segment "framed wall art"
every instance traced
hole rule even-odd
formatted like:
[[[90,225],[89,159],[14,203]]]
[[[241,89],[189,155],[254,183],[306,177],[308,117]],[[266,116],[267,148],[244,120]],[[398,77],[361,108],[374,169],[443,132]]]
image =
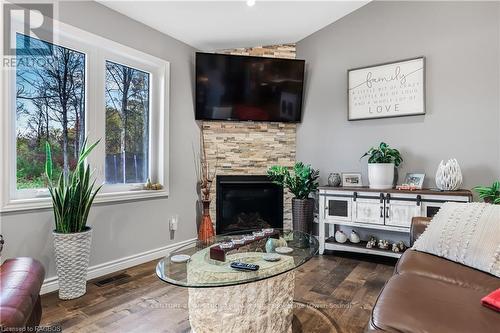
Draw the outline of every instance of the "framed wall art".
[[[425,57],[419,57],[395,62],[387,63],[352,69],[348,70],[348,121],[418,115],[425,115]]]

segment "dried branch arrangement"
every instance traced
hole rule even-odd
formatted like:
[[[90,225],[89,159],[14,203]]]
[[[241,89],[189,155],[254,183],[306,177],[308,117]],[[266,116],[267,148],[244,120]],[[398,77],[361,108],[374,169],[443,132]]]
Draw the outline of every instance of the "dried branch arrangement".
[[[213,171],[211,173],[209,163],[207,158],[203,128],[202,127],[200,135],[200,149],[199,153],[195,154],[195,166],[199,184],[201,196],[202,201],[210,201],[210,194],[214,179],[215,179],[217,168],[217,163],[214,167]],[[216,154],[216,161],[217,159],[217,152]]]

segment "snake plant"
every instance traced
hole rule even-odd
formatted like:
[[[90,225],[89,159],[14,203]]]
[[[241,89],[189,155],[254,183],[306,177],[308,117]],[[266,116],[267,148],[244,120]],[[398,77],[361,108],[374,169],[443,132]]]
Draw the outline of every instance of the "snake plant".
[[[478,194],[480,198],[487,202],[495,204],[500,204],[500,181],[496,181],[490,186],[478,186],[473,189],[478,193]]]
[[[74,170],[67,174],[61,173],[57,181],[53,183],[53,167],[50,143],[46,142],[46,157],[45,172],[48,183],[48,189],[52,199],[55,222],[55,231],[59,233],[75,233],[85,231],[88,215],[93,201],[101,186],[95,188],[95,180],[91,181],[92,173],[89,166],[84,164],[86,158],[99,142],[98,141],[86,148],[87,143],[86,139],[82,146],[77,164]]]

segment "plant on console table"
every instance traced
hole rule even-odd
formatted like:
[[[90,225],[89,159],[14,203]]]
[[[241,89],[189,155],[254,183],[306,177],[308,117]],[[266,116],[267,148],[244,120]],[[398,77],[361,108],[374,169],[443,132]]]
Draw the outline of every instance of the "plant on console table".
[[[361,158],[368,156],[368,173],[370,188],[381,189],[388,189],[393,188],[395,180],[395,170],[403,161],[400,152],[396,149],[390,148],[388,144],[381,142],[378,147],[371,147]]]
[[[496,181],[490,186],[478,186],[473,189],[478,193],[478,194],[480,198],[484,200],[484,202],[489,203],[496,204],[500,205],[500,181]]]
[[[315,192],[318,188],[319,171],[312,169],[310,165],[306,165],[301,162],[297,162],[294,166],[292,171],[285,167],[281,166],[272,166],[268,171],[268,175],[273,182],[288,189],[294,196],[292,200],[292,222],[294,230],[310,233],[314,217],[314,199],[309,197],[310,193]]]
[[[98,143],[99,141],[88,147],[84,141],[78,161],[74,170],[68,173],[62,172],[54,184],[53,179],[53,170],[52,157],[50,145],[46,142],[46,159],[45,172],[48,182],[48,189],[52,199],[55,222],[55,229],[53,233],[56,267],[59,286],[59,298],[65,300],[78,298],[86,293],[86,282],[90,253],[92,229],[86,225],[90,209],[95,197],[102,186],[95,187],[95,180],[92,180],[92,173],[89,166],[85,162],[86,158]]]

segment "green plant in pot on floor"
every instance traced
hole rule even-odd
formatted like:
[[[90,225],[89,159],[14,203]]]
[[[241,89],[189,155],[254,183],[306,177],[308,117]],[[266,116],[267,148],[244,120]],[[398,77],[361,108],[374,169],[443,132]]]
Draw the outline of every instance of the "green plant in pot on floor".
[[[92,230],[86,223],[93,201],[101,186],[96,187],[89,166],[85,164],[85,159],[97,145],[99,141],[88,147],[84,141],[75,169],[66,174],[61,173],[57,181],[53,183],[53,167],[51,149],[50,145],[46,142],[46,160],[45,171],[48,182],[48,187],[52,200],[55,223],[55,229],[53,233],[56,267],[59,286],[59,299],[73,299],[84,295],[86,291],[86,279],[89,262]]]
[[[370,188],[381,189],[388,189],[393,188],[395,181],[395,170],[403,161],[400,152],[396,149],[391,148],[388,144],[381,142],[378,147],[371,147],[361,158],[368,156],[368,175]]]
[[[314,169],[310,166],[298,161],[290,171],[289,168],[281,166],[272,166],[268,171],[268,175],[273,182],[288,189],[294,196],[292,200],[292,222],[294,230],[310,233],[314,217],[314,199],[309,197],[310,193],[315,192],[318,188],[319,171]]]
[[[489,203],[500,205],[500,181],[496,181],[490,186],[478,186],[474,188],[474,189],[478,194],[480,198],[484,200],[484,202]]]

